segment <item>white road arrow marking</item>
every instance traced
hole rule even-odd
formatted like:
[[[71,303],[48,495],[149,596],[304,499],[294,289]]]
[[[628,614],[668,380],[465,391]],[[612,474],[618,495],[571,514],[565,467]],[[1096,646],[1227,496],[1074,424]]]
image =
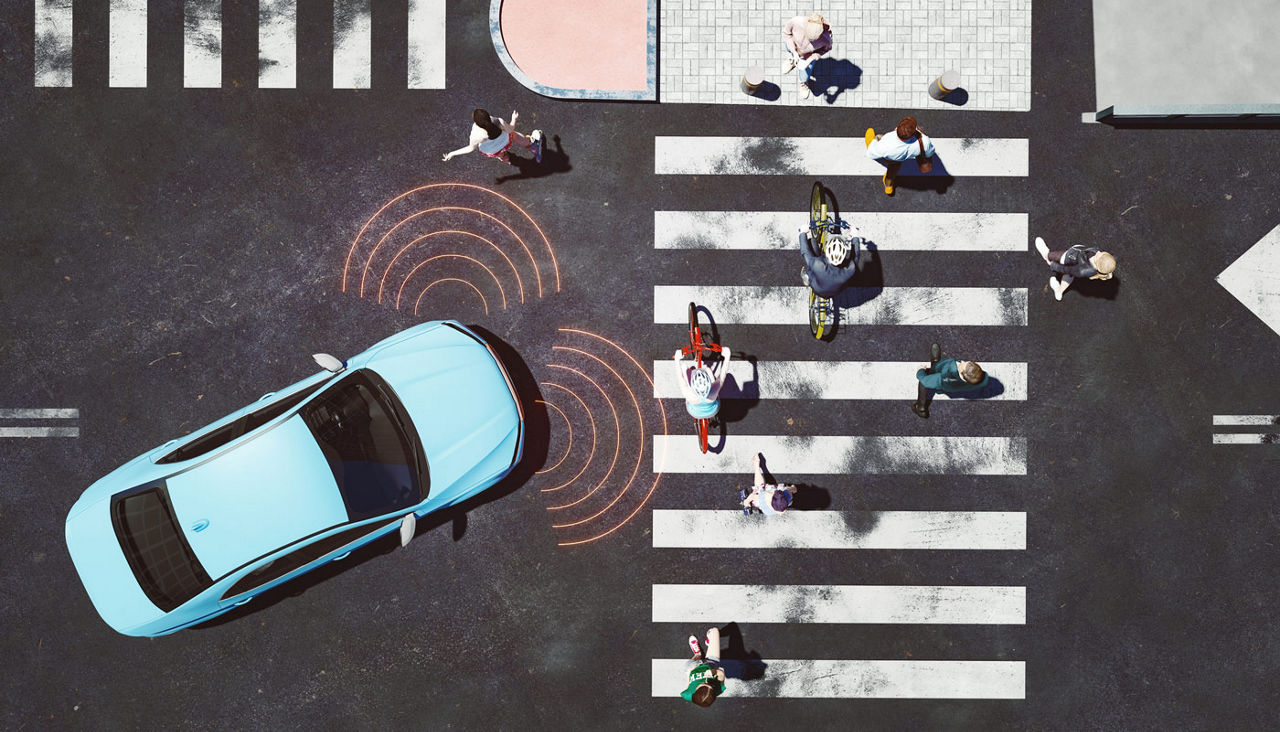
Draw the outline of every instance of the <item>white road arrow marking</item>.
[[[1216,279],[1222,286],[1272,329],[1280,335],[1280,225],[1273,229],[1218,275]]]

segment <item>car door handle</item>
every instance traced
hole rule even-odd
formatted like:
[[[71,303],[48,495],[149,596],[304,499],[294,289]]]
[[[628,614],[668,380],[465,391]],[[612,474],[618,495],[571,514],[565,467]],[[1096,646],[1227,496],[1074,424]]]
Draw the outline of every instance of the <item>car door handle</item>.
[[[331,561],[338,561],[344,559],[352,553],[349,551],[333,558]]]
[[[237,607],[242,606],[248,603],[254,598],[249,597],[235,603],[234,603],[233,607]]]

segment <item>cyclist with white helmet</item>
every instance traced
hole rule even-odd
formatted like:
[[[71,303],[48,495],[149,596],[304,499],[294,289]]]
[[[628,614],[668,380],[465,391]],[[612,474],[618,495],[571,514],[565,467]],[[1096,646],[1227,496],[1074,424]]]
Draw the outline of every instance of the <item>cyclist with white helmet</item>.
[[[681,362],[683,350],[676,350],[672,358],[680,369],[680,388],[685,399],[687,412],[695,419],[710,419],[719,412],[719,394],[731,357],[731,349],[722,345],[720,352],[723,358],[719,363],[718,374],[705,359],[701,368],[693,363],[685,364]]]
[[[857,269],[861,247],[865,241],[855,227],[847,234],[831,234],[827,236],[825,246],[822,251],[818,251],[818,245],[809,227],[801,227],[799,231],[799,246],[805,261],[801,276],[804,283],[820,297],[829,298],[835,297],[857,273]]]

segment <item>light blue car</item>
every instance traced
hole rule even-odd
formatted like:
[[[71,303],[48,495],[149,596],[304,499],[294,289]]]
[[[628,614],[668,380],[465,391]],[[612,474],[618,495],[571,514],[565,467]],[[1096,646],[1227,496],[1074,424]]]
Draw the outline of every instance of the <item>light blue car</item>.
[[[325,369],[197,431],[141,455],[90,486],[69,510],[65,536],[75,567],[98,613],[115,631],[132,636],[162,636],[219,615],[265,591],[399,529],[402,545],[413,536],[416,519],[475,495],[505,477],[522,458],[524,419],[514,385],[491,346],[457,321],[436,321],[419,325],[390,337],[344,363],[323,353],[314,357]]]

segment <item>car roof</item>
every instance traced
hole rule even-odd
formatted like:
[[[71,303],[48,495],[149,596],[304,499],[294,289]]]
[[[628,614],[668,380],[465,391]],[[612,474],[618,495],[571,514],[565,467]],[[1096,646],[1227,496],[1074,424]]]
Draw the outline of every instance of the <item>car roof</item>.
[[[347,512],[327,460],[301,417],[297,415],[259,432],[208,460],[167,478],[171,506],[194,553],[214,580],[243,565],[298,540],[347,521]]]

